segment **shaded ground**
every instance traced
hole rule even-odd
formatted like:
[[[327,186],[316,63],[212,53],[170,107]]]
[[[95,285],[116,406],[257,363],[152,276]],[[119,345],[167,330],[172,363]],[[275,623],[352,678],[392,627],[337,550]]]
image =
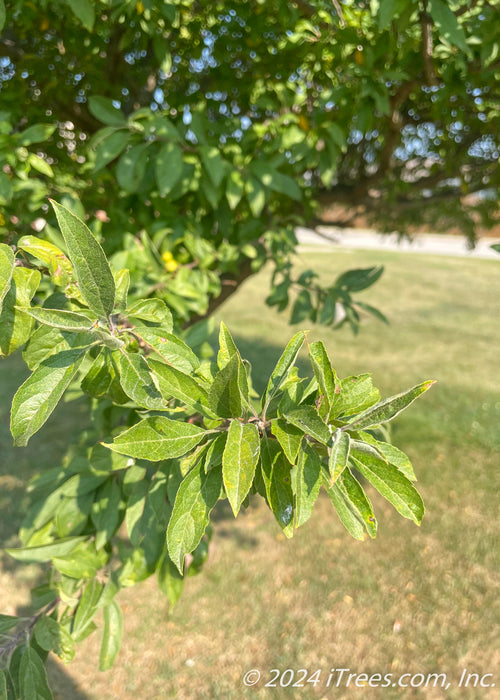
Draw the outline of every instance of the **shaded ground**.
[[[498,454],[500,446],[500,378],[498,352],[500,337],[500,262],[342,250],[301,255],[299,265],[316,268],[325,282],[347,268],[384,263],[387,269],[379,283],[362,296],[382,309],[392,322],[388,327],[368,317],[356,339],[347,329],[336,332],[314,326],[310,337],[324,339],[340,376],[371,369],[384,396],[431,377],[439,383],[395,423],[392,439],[412,457],[428,512],[420,529],[400,518],[390,506],[370,491],[380,524],[378,539],[361,543],[348,538],[326,497],[321,499],[311,520],[288,542],[259,499],[236,522],[223,506],[217,511],[211,555],[203,574],[188,581],[185,593],[172,613],[153,581],[119,594],[125,617],[125,642],[115,669],[104,674],[97,671],[99,633],[79,646],[77,660],[61,672],[51,670],[60,698],[146,700],[165,698],[219,700],[249,698],[348,698],[353,694],[369,698],[497,698],[497,690],[457,689],[457,683],[464,668],[477,673],[496,673],[500,688],[500,660],[497,643],[499,591],[495,568],[498,564]],[[1,540],[14,534],[24,507],[23,486],[28,472],[54,464],[69,429],[78,429],[79,406],[63,407],[28,450],[12,449],[6,425],[7,400],[15,385],[16,359],[2,363],[2,412],[0,497],[2,501]],[[268,290],[267,272],[249,281],[219,312],[254,366],[270,372],[286,340],[297,330],[263,304]],[[344,667],[360,673],[447,673],[452,687],[420,689],[324,688],[329,669]],[[38,571],[5,563],[0,576],[3,609],[28,602],[28,586]],[[323,683],[295,689],[265,688],[272,668],[323,670]],[[250,669],[261,669],[264,678],[255,688],[243,688],[242,675]],[[263,370],[256,382],[261,388],[267,379]]]

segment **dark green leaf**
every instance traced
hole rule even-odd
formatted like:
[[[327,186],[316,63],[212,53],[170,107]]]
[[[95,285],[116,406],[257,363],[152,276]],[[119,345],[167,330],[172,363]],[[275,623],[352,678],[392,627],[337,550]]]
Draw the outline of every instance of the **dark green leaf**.
[[[135,193],[139,188],[146,172],[147,161],[149,154],[147,150],[151,143],[140,143],[122,154],[118,162],[116,169],[116,177],[119,185],[128,193]]]
[[[97,611],[103,591],[104,585],[100,583],[95,579],[91,579],[86,586],[81,597],[73,619],[73,623],[72,636],[76,642],[82,641],[93,629],[93,619]]]
[[[291,479],[291,466],[285,457],[277,442],[263,437],[261,445],[261,471],[265,486],[268,503],[280,526],[287,537],[292,537],[293,533],[294,503]]]
[[[271,420],[271,431],[280,444],[288,460],[291,464],[295,463],[297,458],[304,434],[303,431],[288,423],[283,419],[279,418]]]
[[[225,165],[218,149],[213,147],[203,146],[200,149],[203,166],[204,166],[213,184],[217,189],[225,175]]]
[[[315,450],[309,445],[305,443],[299,454],[299,457],[296,465],[292,472],[292,486],[295,497],[295,527],[299,527],[308,520],[312,512],[313,507],[318,497],[321,484],[321,459]]]
[[[99,670],[104,671],[110,669],[113,665],[121,646],[123,628],[122,613],[120,608],[117,602],[114,600],[103,608],[104,626],[99,659]]]
[[[122,517],[120,513],[121,491],[119,482],[113,478],[109,478],[97,491],[91,513],[91,518],[96,530],[95,546],[97,550],[101,549],[113,536],[121,521]]]
[[[222,477],[221,470],[217,468],[210,470],[206,475],[201,461],[186,475],[177,492],[173,510],[167,529],[167,544],[170,558],[182,575],[185,555],[193,551],[200,541],[209,522],[209,514],[219,499],[222,486]]]
[[[297,324],[309,318],[313,309],[310,292],[304,289],[302,289],[298,295],[292,309],[290,324]]]
[[[78,370],[87,349],[78,348],[71,350],[63,351],[44,360],[26,381],[20,386],[13,399],[11,413],[11,430],[15,445],[25,446],[32,435],[38,431],[50,416]]]
[[[315,408],[311,406],[303,406],[288,412],[283,416],[287,421],[295,426],[321,443],[327,445],[331,439],[331,434],[328,427],[321,418]]]
[[[448,4],[442,0],[429,0],[428,5],[428,10],[442,37],[465,52],[469,51],[466,41],[464,32],[454,13]]]
[[[352,537],[359,540],[363,540],[365,536],[365,531],[364,524],[361,519],[359,513],[338,483],[330,487],[328,475],[322,471],[323,483],[328,494],[342,523]]]
[[[348,428],[361,429],[368,428],[388,421],[397,416],[417,398],[431,387],[436,382],[432,380],[428,380],[406,391],[382,401],[369,408],[349,422]]]
[[[260,444],[259,432],[255,424],[243,424],[236,420],[232,420],[230,426],[222,460],[223,470],[223,478],[227,496],[235,516],[238,512],[243,501],[247,495],[252,484],[259,456]]]
[[[384,269],[382,266],[363,269],[358,269],[350,270],[340,275],[335,282],[335,287],[343,288],[351,292],[359,292],[373,285],[380,277],[383,273]]]
[[[172,420],[162,416],[152,416],[141,421],[116,437],[112,444],[105,444],[105,446],[114,451],[128,456],[153,461],[157,461],[182,456],[198,445],[208,432],[203,429],[191,424]]]
[[[10,289],[15,259],[14,253],[11,247],[1,243],[0,244],[0,315],[2,310],[2,303],[4,298]]]
[[[161,591],[167,596],[169,603],[169,609],[172,610],[179,599],[183,589],[184,579],[166,552],[157,573],[158,579],[158,584]]]
[[[199,385],[197,381],[192,377],[167,364],[149,358],[149,364],[163,398],[167,400],[173,397],[199,412],[212,418],[217,417],[208,409],[208,395],[205,389]]]
[[[28,307],[39,285],[41,276],[39,271],[16,266],[13,272],[10,287],[4,297],[0,317],[0,355],[9,355],[25,343],[28,339],[34,324],[33,320],[21,312],[16,311],[16,306]]]
[[[169,142],[164,144],[161,148],[155,160],[155,165],[156,179],[160,196],[164,196],[168,194],[179,181],[183,172],[183,158],[182,151],[179,145],[174,143]]]
[[[105,138],[100,141],[96,151],[96,156],[94,168],[94,173],[100,170],[120,155],[128,145],[130,138],[130,132],[127,130],[121,129],[115,131]],[[120,114],[114,110],[119,118]]]
[[[78,282],[81,293],[89,308],[102,318],[106,318],[113,312],[115,296],[115,285],[113,276],[104,252],[99,244],[85,224],[64,207],[51,200],[54,209],[59,223]]]
[[[48,685],[48,683],[45,666],[39,655],[28,645],[22,654],[19,669],[19,683],[20,693],[23,700],[53,700],[53,696]]]
[[[83,391],[91,396],[97,397],[105,395],[109,390],[112,382],[116,375],[116,372],[111,359],[111,354],[106,348],[95,358],[87,373],[80,384]]]
[[[305,333],[302,330],[292,337],[278,361],[270,377],[263,399],[264,404],[266,408],[270,401],[277,392],[280,386],[288,374],[295,361],[299,351],[305,339]]]
[[[24,146],[28,146],[35,143],[40,143],[47,140],[53,134],[57,127],[57,124],[36,124],[29,127],[19,134],[19,145]]]
[[[243,413],[243,407],[248,398],[248,385],[246,371],[241,359],[237,352],[222,370],[220,370],[209,390],[208,397],[209,408],[218,416],[222,418],[233,418],[241,417]]]
[[[112,100],[108,98],[100,96],[90,96],[88,102],[89,110],[94,117],[103,123],[110,126],[123,126],[126,122],[125,118],[121,111],[114,106]],[[74,4],[81,4],[81,0],[72,0]],[[85,3],[90,5],[90,2],[85,1]]]

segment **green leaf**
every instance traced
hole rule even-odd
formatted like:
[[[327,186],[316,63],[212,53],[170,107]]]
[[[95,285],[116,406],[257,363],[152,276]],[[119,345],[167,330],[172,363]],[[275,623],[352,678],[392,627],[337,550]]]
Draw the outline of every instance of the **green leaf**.
[[[91,512],[91,518],[96,530],[95,546],[97,550],[101,549],[111,538],[115,533],[121,521],[122,517],[120,513],[121,489],[119,482],[113,478],[109,478],[97,491]]]
[[[182,456],[198,445],[207,433],[207,431],[192,424],[172,420],[162,416],[152,416],[141,421],[116,437],[112,444],[102,444],[112,450],[128,456],[151,461],[159,461]]]
[[[308,347],[312,366],[321,392],[323,396],[320,413],[329,423],[332,413],[337,391],[340,386],[337,376],[330,363],[325,346],[321,341],[308,344]]]
[[[291,464],[295,464],[297,458],[304,434],[303,431],[288,423],[283,419],[280,418],[271,420],[271,431],[278,441],[282,448],[288,460]]]
[[[157,573],[158,579],[158,584],[161,591],[167,598],[169,602],[169,609],[172,611],[180,597],[183,589],[184,582],[184,578],[179,572],[177,568],[166,552]]]
[[[333,407],[331,413],[331,417],[336,418],[343,415],[351,415],[362,411],[376,403],[380,400],[380,393],[373,385],[372,379],[370,374],[361,374],[363,375],[351,376],[345,378],[340,381],[340,391],[336,395]]]
[[[73,660],[75,655],[74,643],[67,629],[56,620],[51,617],[43,616],[36,623],[34,634],[36,643],[45,651],[53,651],[62,659],[67,662]]]
[[[49,242],[34,236],[29,235],[21,237],[17,246],[44,263],[48,268],[51,280],[55,285],[66,287],[72,283],[73,272],[71,263],[64,253],[55,245]],[[71,296],[76,296],[77,291],[75,288],[75,293]]]
[[[351,442],[349,434],[338,428],[333,435],[332,444],[330,450],[328,467],[330,475],[330,485],[332,486],[343,472],[347,465],[350,451],[350,442]]]
[[[386,399],[369,408],[349,422],[348,428],[362,429],[372,427],[388,421],[397,416],[417,398],[431,387],[436,382],[432,380],[428,380],[404,392]]]
[[[172,334],[165,332],[163,328],[150,328],[138,326],[133,329],[133,334],[143,341],[149,346],[162,358],[169,364],[181,371],[186,373],[198,368],[200,363],[198,359],[191,349],[181,340]]]
[[[119,358],[120,383],[125,393],[135,402],[142,407],[152,409],[165,409],[166,405],[164,400],[157,388],[153,380],[148,364],[141,354],[122,351]]]
[[[86,538],[82,536],[72,536],[55,541],[51,543],[37,546],[18,548],[12,548],[4,550],[11,556],[18,561],[33,563],[40,563],[50,561],[53,557],[64,556],[74,550],[76,546]]]
[[[116,177],[120,186],[128,193],[135,193],[139,188],[146,172],[147,161],[149,154],[147,150],[151,143],[140,143],[122,154],[118,162],[116,169]]]
[[[31,152],[28,157],[27,161],[31,166],[40,173],[50,178],[54,177],[54,172],[52,168],[49,164],[45,159]]]
[[[246,197],[248,201],[251,213],[256,218],[260,217],[266,203],[266,191],[257,178],[251,176],[246,180],[245,189]]]
[[[299,323],[309,318],[313,309],[310,292],[303,288],[298,295],[293,306],[290,321],[292,325]]]
[[[62,330],[75,332],[88,331],[92,329],[94,322],[85,315],[70,311],[50,309],[42,307],[17,307],[18,310],[29,315],[42,324]]]
[[[229,362],[234,354],[238,352],[237,348],[231,335],[225,324],[221,320],[219,335],[219,349],[217,357],[217,362],[219,369],[223,369]]]
[[[220,185],[225,175],[225,166],[223,158],[222,158],[218,149],[213,147],[203,146],[200,149],[202,163],[206,170],[213,184],[216,188]]]
[[[0,0],[0,31],[4,29],[6,17],[6,13],[4,0]]]
[[[16,267],[13,271],[11,285],[4,297],[0,317],[0,355],[9,355],[25,343],[30,336],[34,323],[32,319],[20,312],[16,311],[16,306],[28,307],[32,298],[38,288],[41,278],[40,272],[22,267]]]
[[[383,497],[391,503],[402,516],[412,520],[419,525],[423,517],[425,509],[421,497],[410,481],[393,465],[366,454],[360,459],[351,457],[353,465],[379,492]]]
[[[252,484],[259,456],[260,446],[259,432],[255,424],[242,424],[237,420],[233,420],[230,425],[227,440],[222,459],[224,484],[227,496],[235,516],[238,514],[241,504],[247,495]]]
[[[292,488],[295,495],[294,505],[295,519],[294,526],[298,527],[305,523],[309,518],[312,512],[313,507],[318,497],[321,484],[321,459],[315,450],[309,445],[305,443],[299,454],[299,456],[296,466],[292,472]]]
[[[342,523],[352,537],[359,540],[363,540],[365,536],[365,531],[364,524],[361,519],[358,512],[338,483],[334,484],[331,488],[329,485],[329,476],[322,471],[323,483],[328,494]]]
[[[235,353],[229,362],[217,375],[208,392],[208,401],[210,409],[219,417],[224,418],[236,418],[242,416],[244,403],[248,398],[248,387],[246,371],[241,359],[238,353]]]
[[[393,445],[382,441],[377,440],[371,435],[360,430],[360,435],[364,441],[374,446],[380,454],[384,457],[386,461],[395,466],[411,481],[416,481],[416,477],[411,463],[407,455]]]
[[[57,124],[36,124],[29,127],[19,134],[19,145],[25,147],[36,143],[40,143],[47,140],[53,134],[57,127]]]
[[[91,96],[88,100],[89,110],[94,117],[103,123],[110,126],[123,126],[127,123],[125,117],[119,109],[115,108],[111,99],[100,96]]]
[[[350,270],[340,275],[335,282],[335,287],[346,290],[350,292],[359,292],[373,285],[380,277],[383,273],[384,269],[382,265],[364,269],[356,269]]]
[[[32,435],[38,431],[50,416],[78,370],[86,352],[84,347],[71,350],[63,351],[44,360],[25,382],[20,386],[13,399],[11,413],[11,432],[14,439],[14,444],[18,446],[25,446]]]
[[[261,447],[261,471],[265,486],[268,503],[278,523],[287,537],[292,537],[293,533],[294,503],[291,480],[291,465],[286,459],[277,442],[263,437]]]
[[[173,397],[179,400],[189,407],[194,409],[207,416],[212,418],[217,417],[208,409],[208,395],[205,389],[199,385],[194,378],[165,363],[154,360],[150,358],[148,362],[155,378],[159,389],[164,399],[167,400]]]
[[[433,20],[439,31],[440,35],[450,43],[456,46],[466,53],[468,49],[464,32],[454,13],[447,3],[442,0],[429,0],[428,5],[428,10]]]
[[[13,193],[13,189],[11,181],[8,175],[4,172],[0,172],[0,205],[6,205],[11,201]],[[1,246],[6,245],[4,244],[0,244]]]
[[[377,524],[371,503],[361,486],[352,474],[349,469],[344,470],[337,483],[341,492],[349,503],[352,510],[363,524],[370,537],[375,538],[377,531]]]
[[[61,231],[63,235],[79,286],[83,298],[91,310],[95,312],[101,318],[106,319],[113,311],[115,298],[115,285],[112,273],[103,250],[86,225],[66,208],[51,200]]]
[[[157,323],[161,324],[161,331],[170,333],[173,328],[173,322],[172,315],[170,311],[163,300],[159,299],[140,299],[126,309],[125,314],[127,317],[153,323]],[[151,328],[150,331],[152,332],[158,329]]]
[[[283,194],[297,201],[302,200],[302,192],[295,180],[288,176],[281,173],[275,169],[270,164],[257,160],[252,163],[252,170],[261,182],[270,189],[278,193]]]
[[[231,210],[235,210],[242,198],[245,184],[241,172],[237,170],[231,170],[226,184],[226,198]]]
[[[0,315],[2,310],[2,302],[10,288],[14,267],[15,257],[12,248],[4,244],[0,243]]]
[[[130,138],[130,131],[123,129],[119,129],[114,131],[100,141],[96,149],[96,155],[94,167],[94,172],[97,172],[120,155],[128,145]],[[113,109],[119,119],[121,114]],[[114,118],[114,113],[110,115]]]
[[[193,551],[199,543],[209,522],[209,514],[219,499],[222,486],[222,475],[220,469],[211,469],[206,475],[201,461],[186,475],[180,485],[175,500],[173,511],[167,528],[167,545],[170,558],[182,575],[185,555]]]
[[[104,671],[112,667],[121,647],[123,628],[122,612],[117,602],[113,600],[111,603],[103,608],[104,626],[100,651],[99,662],[99,670]]]
[[[93,618],[97,611],[104,588],[103,584],[99,583],[96,579],[92,579],[86,586],[81,597],[73,619],[73,623],[72,636],[75,642],[80,642],[94,629]]]
[[[305,333],[300,331],[292,337],[278,361],[271,375],[265,392],[263,398],[263,402],[266,408],[273,397],[278,391],[280,386],[287,376],[291,368],[294,363],[305,338]]]
[[[303,406],[288,412],[283,416],[287,421],[323,444],[327,445],[331,439],[331,434],[328,427],[321,418],[315,408],[311,406]]]
[[[155,172],[159,195],[164,196],[168,194],[180,180],[183,172],[183,156],[182,151],[179,145],[171,142],[167,142],[161,147],[155,160]]]
[[[209,446],[205,455],[204,464],[205,471],[207,472],[211,469],[222,464],[223,453],[224,451],[227,439],[227,431],[221,433],[209,442]]]
[[[23,700],[53,700],[53,696],[49,687],[46,673],[45,666],[39,655],[28,645],[22,654],[19,669],[19,683],[20,695]]]
[[[130,273],[128,269],[122,269],[113,273],[115,284],[115,311],[120,313],[124,312],[127,306],[127,301],[130,282]]]

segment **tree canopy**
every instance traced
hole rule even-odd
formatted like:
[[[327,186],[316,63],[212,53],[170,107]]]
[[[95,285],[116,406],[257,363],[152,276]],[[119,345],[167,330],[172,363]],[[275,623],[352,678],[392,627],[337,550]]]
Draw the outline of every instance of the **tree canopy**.
[[[0,51],[0,174],[1,232],[7,242],[36,228],[55,243],[59,240],[46,198],[51,195],[81,215],[86,211],[95,234],[102,236],[105,250],[130,268],[138,293],[162,295],[183,323],[205,317],[268,259],[276,267],[269,303],[285,309],[292,286],[300,292],[292,318],[331,321],[339,286],[311,293],[312,276],[297,280],[289,270],[296,224],[318,221],[320,202],[336,202],[353,211],[363,208],[381,228],[405,230],[417,221],[441,227],[458,226],[472,239],[478,224],[491,225],[497,213],[500,100],[498,94],[500,18],[494,4],[483,0],[448,2],[441,0],[353,0],[341,3],[328,0],[252,0],[244,2],[81,0],[2,3]]]

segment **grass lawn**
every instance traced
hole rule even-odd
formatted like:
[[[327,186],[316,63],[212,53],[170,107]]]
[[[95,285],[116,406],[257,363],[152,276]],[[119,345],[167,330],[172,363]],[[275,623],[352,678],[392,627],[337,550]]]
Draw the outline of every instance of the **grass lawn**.
[[[500,442],[500,262],[377,252],[319,251],[300,254],[297,265],[314,268],[325,282],[344,269],[382,263],[387,267],[380,282],[362,295],[390,317],[389,327],[367,317],[357,338],[346,328],[336,332],[317,326],[311,328],[310,339],[324,339],[339,376],[370,370],[384,397],[429,378],[439,383],[393,424],[393,441],[411,456],[428,511],[421,528],[403,519],[375,493],[369,491],[379,518],[379,536],[375,541],[356,542],[344,531],[326,495],[320,499],[311,520],[287,542],[270,514],[258,499],[236,521],[224,505],[216,510],[212,553],[202,575],[188,580],[184,594],[172,614],[153,580],[119,595],[125,614],[125,641],[115,669],[106,673],[97,672],[98,633],[80,645],[76,662],[67,667],[50,663],[60,698],[103,700],[290,698],[364,697],[369,698],[499,698],[500,656],[495,648],[499,593],[495,570],[498,553],[498,484],[496,475]],[[1,364],[0,535],[3,543],[13,539],[24,509],[23,484],[30,472],[53,465],[62,452],[68,430],[77,430],[82,419],[79,406],[61,407],[27,449],[12,449],[7,427],[8,404],[22,367],[15,357]],[[269,287],[267,271],[248,281],[220,312],[244,354],[260,372],[253,379],[260,389],[293,329],[263,303]],[[331,669],[347,668],[362,674],[446,673],[450,689],[324,687]],[[3,558],[0,573],[1,608],[8,613],[28,601],[28,585],[38,572]],[[263,687],[271,669],[323,669],[319,684],[287,689]],[[457,688],[463,669],[479,674],[496,673],[496,689]],[[263,680],[253,688],[244,688],[241,677],[248,669],[260,669]]]

